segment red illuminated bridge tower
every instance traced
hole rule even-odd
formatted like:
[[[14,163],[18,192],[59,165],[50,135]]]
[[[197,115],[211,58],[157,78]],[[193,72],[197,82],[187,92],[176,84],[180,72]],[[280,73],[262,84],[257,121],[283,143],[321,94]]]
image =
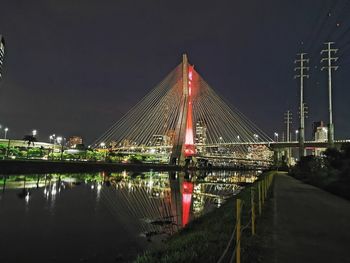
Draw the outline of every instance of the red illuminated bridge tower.
[[[193,111],[192,90],[195,88],[193,80],[194,76],[193,71],[193,67],[188,64],[187,54],[183,54],[182,69],[182,96],[181,103],[182,107],[180,107],[178,117],[177,125],[175,131],[176,131],[172,151],[170,162],[172,164],[183,164],[186,158],[190,158],[196,154],[196,151],[194,143],[193,128]]]

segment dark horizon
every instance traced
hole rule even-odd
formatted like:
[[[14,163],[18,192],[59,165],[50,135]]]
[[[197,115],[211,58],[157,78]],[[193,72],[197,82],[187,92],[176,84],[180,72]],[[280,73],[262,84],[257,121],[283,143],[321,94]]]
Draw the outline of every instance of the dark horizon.
[[[276,131],[283,134],[283,115],[289,108],[293,113],[293,130],[298,129],[298,82],[293,79],[296,54],[302,50],[310,54],[310,79],[306,81],[305,100],[309,107],[309,117],[306,122],[306,137],[311,138],[311,122],[322,120],[328,124],[327,84],[326,73],[320,71],[320,52],[325,41],[334,41],[339,49],[339,69],[334,75],[334,88],[333,93],[335,133],[336,138],[350,138],[350,115],[347,104],[350,94],[347,84],[350,77],[346,74],[350,66],[350,20],[347,16],[350,6],[348,1],[286,1],[271,0],[263,3],[257,0],[249,3],[234,3],[228,1],[216,6],[207,0],[198,4],[181,1],[172,4],[156,1],[149,3],[126,1],[119,3],[107,1],[42,1],[30,2],[5,0],[1,5],[0,30],[6,41],[6,49],[2,80],[0,84],[0,124],[9,127],[9,138],[20,138],[34,129],[38,130],[40,140],[47,141],[50,133],[65,136],[82,135],[87,145],[96,139],[131,108],[174,68],[180,63],[182,53],[188,53],[190,62],[207,82],[222,96],[270,136]]]

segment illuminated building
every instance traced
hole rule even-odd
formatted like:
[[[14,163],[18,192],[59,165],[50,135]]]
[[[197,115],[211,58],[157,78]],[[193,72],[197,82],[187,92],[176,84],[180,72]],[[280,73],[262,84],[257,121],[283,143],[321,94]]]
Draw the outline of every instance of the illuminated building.
[[[0,81],[2,77],[2,71],[4,58],[5,52],[5,46],[4,37],[3,39],[2,35],[0,35]]]
[[[319,126],[321,127],[317,127],[316,131],[314,135],[315,139],[315,141],[321,142],[324,141],[324,142],[328,140],[328,128],[323,126]]]
[[[79,144],[83,144],[83,142],[82,137],[78,136],[71,136],[70,138],[69,136],[68,145],[71,148],[77,148],[75,147]]]
[[[205,145],[207,142],[207,128],[204,122],[202,121],[197,121],[196,126],[195,138],[195,142],[197,145],[197,151],[200,152],[205,152],[205,147],[199,145]]]
[[[318,122],[313,122],[312,125],[312,137],[315,141],[316,140],[315,135],[317,131],[318,127],[326,127],[323,121],[316,121]]]
[[[323,121],[319,121],[321,122],[314,122],[313,125],[313,137],[315,141],[320,142],[327,142],[328,140],[328,128],[326,127],[325,126]],[[326,150],[326,148],[325,148],[315,148],[314,151],[314,155],[317,156],[322,155],[320,154]]]
[[[166,135],[153,135],[153,136],[150,142],[150,146],[169,146],[170,144],[170,138]]]
[[[196,144],[206,144],[207,140],[207,136],[206,134],[207,130],[206,126],[203,121],[197,121],[196,126],[196,135],[195,140]]]

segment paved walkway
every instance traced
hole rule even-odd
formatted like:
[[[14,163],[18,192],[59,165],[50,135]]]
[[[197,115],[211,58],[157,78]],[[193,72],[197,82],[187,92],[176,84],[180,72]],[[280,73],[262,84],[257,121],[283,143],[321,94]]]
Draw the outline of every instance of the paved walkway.
[[[272,212],[273,220],[272,236],[274,251],[274,258],[273,262],[284,263],[294,262],[301,263],[320,263],[324,262],[331,263],[343,263],[350,262],[350,202],[346,200],[312,186],[303,183],[293,178],[283,174],[278,174],[275,178],[274,196],[271,201],[273,206]]]

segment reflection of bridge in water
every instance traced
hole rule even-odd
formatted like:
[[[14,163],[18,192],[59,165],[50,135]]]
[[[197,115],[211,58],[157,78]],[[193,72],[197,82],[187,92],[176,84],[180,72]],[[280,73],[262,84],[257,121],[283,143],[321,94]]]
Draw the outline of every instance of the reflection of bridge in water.
[[[110,182],[115,188],[103,188],[100,196],[110,201],[111,207],[117,211],[123,211],[129,214],[128,218],[131,217],[140,219],[138,223],[139,232],[149,237],[165,234],[173,234],[186,225],[193,219],[200,216],[205,213],[220,205],[229,197],[238,192],[241,188],[240,183],[250,183],[256,180],[257,176],[256,173],[245,174],[234,172],[227,173],[222,172],[207,174],[189,174],[173,172],[157,173],[152,172],[129,176],[124,172],[121,178],[117,179],[116,174],[103,174],[104,179]]]
[[[257,179],[257,172],[248,173],[227,171],[207,172],[201,172],[197,171],[189,174],[180,172],[152,172],[138,173],[125,171],[118,173],[74,174],[61,174],[14,176],[0,177],[0,181],[4,192],[6,188],[19,188],[18,196],[30,203],[35,201],[30,199],[34,191],[43,191],[45,198],[50,199],[50,207],[54,206],[54,202],[64,192],[76,187],[83,187],[96,194],[96,198],[101,202],[118,221],[124,221],[125,226],[148,238],[173,234],[194,219],[221,205],[229,197],[237,193],[242,188],[242,184],[251,183]]]

